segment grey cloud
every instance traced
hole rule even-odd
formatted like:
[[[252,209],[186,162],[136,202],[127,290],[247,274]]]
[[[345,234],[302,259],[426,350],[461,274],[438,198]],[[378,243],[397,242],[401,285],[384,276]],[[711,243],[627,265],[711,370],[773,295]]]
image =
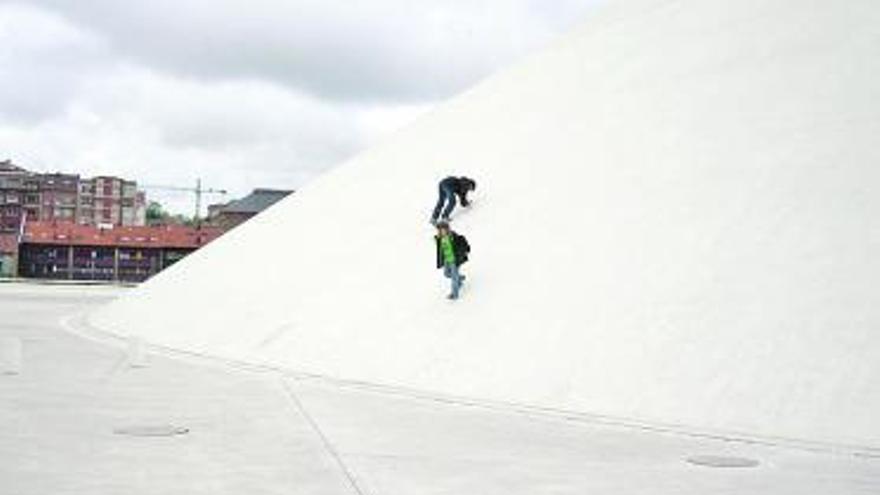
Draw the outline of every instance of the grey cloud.
[[[91,74],[105,70],[112,62],[112,56],[101,39],[85,31],[76,29],[57,16],[41,10],[14,4],[0,5],[0,82],[0,114],[4,119],[25,123],[33,123],[56,114],[80,90],[82,82]]]
[[[161,0],[134,3],[115,0],[38,0],[34,3],[48,7],[107,37],[121,53],[149,66],[204,78],[265,78],[312,92],[327,99],[356,100],[426,101],[447,97],[461,90],[515,56],[547,34],[545,23],[552,22],[554,12],[523,1],[416,1],[390,0],[366,2],[275,1],[271,0],[192,2]],[[577,1],[582,11],[596,0]],[[566,1],[566,16],[577,10]]]
[[[149,134],[161,146],[173,152],[256,153],[273,149],[288,159],[295,157],[300,166],[315,171],[333,164],[363,146],[362,133],[348,110],[297,92],[261,81],[236,80],[205,84],[198,80],[178,78],[136,67],[129,67],[107,75],[89,85],[80,97],[83,104],[102,119],[103,125],[123,130],[132,125],[136,132]]]

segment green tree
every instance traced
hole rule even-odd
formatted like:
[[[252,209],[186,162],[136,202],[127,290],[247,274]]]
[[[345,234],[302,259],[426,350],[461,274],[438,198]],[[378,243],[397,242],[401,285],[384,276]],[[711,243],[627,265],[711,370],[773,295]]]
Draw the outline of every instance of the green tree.
[[[150,201],[147,207],[145,216],[147,225],[160,225],[165,224],[169,216],[160,203],[155,201]]]
[[[151,226],[162,225],[177,225],[194,226],[198,224],[194,219],[180,214],[173,214],[164,209],[160,202],[150,201],[147,207],[146,214],[146,223]]]

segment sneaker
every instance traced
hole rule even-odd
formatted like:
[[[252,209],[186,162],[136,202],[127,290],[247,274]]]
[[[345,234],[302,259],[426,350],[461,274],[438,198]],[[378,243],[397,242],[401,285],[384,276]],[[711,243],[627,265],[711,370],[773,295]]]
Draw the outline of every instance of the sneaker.
[[[449,294],[447,297],[447,299],[454,300],[458,298],[459,297],[453,294]]]

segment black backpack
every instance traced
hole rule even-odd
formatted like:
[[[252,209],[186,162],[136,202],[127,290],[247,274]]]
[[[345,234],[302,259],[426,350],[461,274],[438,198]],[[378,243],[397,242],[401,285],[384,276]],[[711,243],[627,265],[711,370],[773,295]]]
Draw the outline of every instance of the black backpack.
[[[459,260],[459,264],[462,264],[468,260],[468,256],[470,251],[470,246],[466,238],[462,235],[455,233],[453,237],[453,245],[455,252],[457,260]]]

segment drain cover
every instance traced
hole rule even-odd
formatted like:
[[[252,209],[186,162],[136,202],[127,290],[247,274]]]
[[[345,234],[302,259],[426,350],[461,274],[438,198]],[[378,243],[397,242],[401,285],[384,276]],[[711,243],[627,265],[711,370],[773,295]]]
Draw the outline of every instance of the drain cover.
[[[166,437],[186,434],[190,430],[187,428],[174,426],[172,425],[140,425],[136,426],[129,426],[114,429],[114,433],[120,435],[147,437]]]
[[[697,465],[716,468],[746,468],[755,467],[760,464],[757,460],[739,457],[708,455],[704,455],[700,456],[694,456],[687,459],[687,462]]]

